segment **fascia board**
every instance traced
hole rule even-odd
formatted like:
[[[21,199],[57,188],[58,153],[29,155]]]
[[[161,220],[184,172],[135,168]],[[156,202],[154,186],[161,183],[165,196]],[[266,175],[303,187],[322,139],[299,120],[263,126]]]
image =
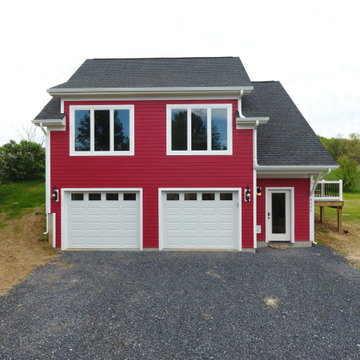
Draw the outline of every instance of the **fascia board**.
[[[141,94],[145,95],[164,94],[207,94],[220,93],[218,94],[227,93],[235,93],[240,96],[241,91],[248,93],[254,90],[253,86],[242,86],[232,87],[227,87],[160,87],[138,88],[51,88],[47,90],[50,95],[55,96],[59,96],[72,95],[76,96],[87,95],[128,95]]]

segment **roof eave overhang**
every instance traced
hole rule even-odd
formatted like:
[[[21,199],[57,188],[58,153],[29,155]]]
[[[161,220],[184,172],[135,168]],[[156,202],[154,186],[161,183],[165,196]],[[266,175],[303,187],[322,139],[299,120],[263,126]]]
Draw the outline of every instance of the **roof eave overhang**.
[[[277,166],[269,166],[257,165],[255,168],[258,174],[269,175],[297,174],[301,175],[304,174],[316,174],[320,173],[329,169],[334,170],[340,167],[337,165],[299,165]]]
[[[57,127],[55,126],[61,127],[65,126],[66,121],[66,117],[64,116],[58,119],[36,119],[32,120],[32,122],[34,125],[43,126],[48,126]]]
[[[60,97],[64,96],[68,97],[89,96],[109,96],[107,95],[116,96],[141,95],[145,96],[178,95],[214,95],[218,94],[223,96],[224,94],[239,97],[241,92],[248,94],[252,92],[254,86],[239,86],[233,87],[230,86],[226,87],[172,87],[126,88],[51,88],[47,90],[49,94],[55,97]]]

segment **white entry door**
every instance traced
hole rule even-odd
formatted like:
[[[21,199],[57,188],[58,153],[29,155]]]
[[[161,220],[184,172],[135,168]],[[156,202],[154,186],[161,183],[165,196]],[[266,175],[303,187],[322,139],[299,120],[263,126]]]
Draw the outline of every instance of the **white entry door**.
[[[266,203],[266,241],[291,241],[291,190],[281,190],[267,189],[266,196],[267,196]]]
[[[161,191],[161,206],[162,212],[160,230],[162,241],[159,248],[172,249],[240,249],[240,219],[239,192],[228,190],[218,191],[209,189],[202,191],[191,190],[185,191]]]

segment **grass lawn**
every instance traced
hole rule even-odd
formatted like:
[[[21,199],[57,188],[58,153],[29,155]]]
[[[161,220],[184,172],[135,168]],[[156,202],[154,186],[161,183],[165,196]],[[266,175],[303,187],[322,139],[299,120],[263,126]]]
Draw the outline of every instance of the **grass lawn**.
[[[10,219],[18,218],[26,213],[32,212],[35,207],[43,207],[45,199],[45,185],[43,182],[35,181],[30,181],[26,182],[20,182],[16,183],[0,184],[0,227],[5,226]]]
[[[328,245],[332,247],[345,257],[352,265],[360,269],[360,192],[356,192],[354,193],[344,193],[343,222],[343,229],[348,232],[340,234],[336,232],[337,220],[337,213],[336,209],[329,208],[325,207],[325,218],[322,224],[319,221],[319,207],[316,208],[315,236],[317,243]]]
[[[0,296],[5,294],[11,287],[18,283],[34,270],[38,266],[49,262],[55,255],[57,251],[48,244],[47,236],[42,234],[45,230],[45,209],[44,205],[45,197],[45,187],[43,182],[35,181],[24,182],[4,184],[0,184]]]

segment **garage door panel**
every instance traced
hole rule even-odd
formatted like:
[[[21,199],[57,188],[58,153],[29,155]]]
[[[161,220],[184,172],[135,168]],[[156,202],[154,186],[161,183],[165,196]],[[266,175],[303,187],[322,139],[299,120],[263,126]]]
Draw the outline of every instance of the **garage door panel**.
[[[188,194],[192,191],[178,191],[179,196],[179,200],[167,200],[167,198],[174,198],[174,196],[168,197],[165,191],[161,196],[163,209],[162,214],[162,221],[163,227],[162,231],[163,243],[163,248],[187,248],[192,249],[199,248],[204,249],[208,248],[221,249],[237,249],[239,246],[239,210],[237,201],[238,197],[237,192],[233,191],[227,191],[225,195],[222,192],[209,190],[201,192],[197,191],[196,196],[196,200],[184,200],[195,197],[190,195],[184,196],[184,193]]]
[[[188,206],[181,210],[187,215],[186,216],[190,217],[198,215],[199,211],[197,204],[196,205],[195,203],[193,208],[189,207]]]
[[[71,191],[67,193],[67,216],[68,248],[131,248],[135,249],[140,247],[140,240],[141,236],[140,231],[140,193],[137,191],[130,192],[136,195],[136,200],[123,201],[123,193],[130,193],[126,191],[113,192],[110,196],[108,192],[95,191],[93,192],[82,192],[83,196],[83,200],[71,200],[77,197],[71,195]],[[89,200],[89,198],[100,199],[101,200]],[[134,196],[128,196],[127,198],[134,198]]]

